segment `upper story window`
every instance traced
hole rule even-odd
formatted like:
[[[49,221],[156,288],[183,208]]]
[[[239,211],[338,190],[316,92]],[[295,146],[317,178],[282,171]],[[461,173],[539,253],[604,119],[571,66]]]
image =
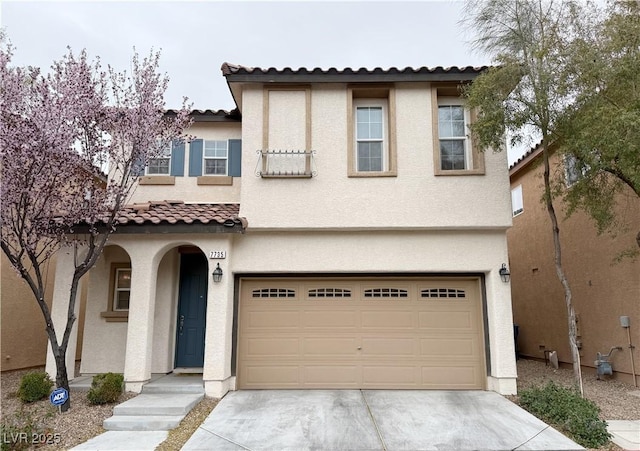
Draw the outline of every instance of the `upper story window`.
[[[386,101],[382,100],[361,100],[354,102],[355,108],[356,138],[356,166],[358,172],[366,172],[383,171],[387,169],[388,165],[388,159],[386,150],[388,147],[385,130],[386,115]]]
[[[464,101],[459,95],[458,85],[444,83],[433,86],[431,99],[433,119],[432,123],[434,140],[434,175],[481,175],[485,173],[484,164],[484,154],[475,149],[470,137],[469,126],[473,120],[473,112],[466,108]]]
[[[146,175],[170,175],[170,165],[172,153],[172,144],[168,142],[168,145],[162,149],[161,154],[156,158],[150,159],[146,171]]]
[[[463,105],[459,103],[459,99],[442,98],[438,100],[438,131],[440,158],[440,169],[444,171],[449,170],[465,170],[470,168],[470,144],[467,136],[468,112]]]
[[[583,163],[577,159],[574,155],[570,154],[566,154],[563,158],[565,174],[565,183],[568,188],[577,182],[583,177],[584,177],[589,169],[589,166]]]
[[[519,185],[514,188],[511,191],[512,215],[515,217],[523,212],[523,198],[522,185]]]
[[[203,175],[227,175],[228,161],[228,150],[227,141],[215,140],[204,140],[204,149],[203,156],[204,160],[203,169]]]
[[[355,85],[348,89],[348,105],[350,117],[348,123],[348,153],[348,176],[353,177],[382,176],[396,176],[395,127],[395,89],[390,86],[364,87]]]

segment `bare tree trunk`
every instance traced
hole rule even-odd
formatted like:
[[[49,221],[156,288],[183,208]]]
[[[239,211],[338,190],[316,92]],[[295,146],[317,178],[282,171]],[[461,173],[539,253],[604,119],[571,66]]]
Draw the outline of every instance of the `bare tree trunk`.
[[[554,247],[554,260],[557,276],[564,290],[567,312],[570,350],[571,350],[575,383],[582,397],[584,396],[581,372],[581,364],[578,346],[577,345],[577,328],[575,311],[572,302],[572,294],[570,286],[563,269],[562,262],[562,252],[560,238],[560,232],[557,218],[553,204],[550,183],[550,171],[548,141],[547,137],[543,136],[544,185],[544,198],[547,210],[551,221]]]

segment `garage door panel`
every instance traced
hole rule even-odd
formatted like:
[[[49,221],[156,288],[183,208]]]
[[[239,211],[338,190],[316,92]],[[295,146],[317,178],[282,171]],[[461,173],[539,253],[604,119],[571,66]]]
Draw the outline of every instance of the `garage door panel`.
[[[460,312],[452,311],[434,311],[430,312],[419,312],[419,329],[436,329],[459,330],[467,331],[468,330],[476,330],[477,326],[474,321],[474,317],[471,312],[465,311]]]
[[[358,313],[354,310],[340,310],[329,309],[325,310],[305,310],[302,315],[302,323],[303,327],[310,330],[315,329],[327,328],[334,329],[355,329],[358,324]]]
[[[440,337],[432,337],[430,338],[422,338],[420,341],[420,354],[424,357],[432,356],[447,357],[463,357],[467,358],[479,355],[480,350],[478,340],[474,337],[462,338]]]
[[[262,329],[266,330],[271,329],[279,330],[290,329],[298,329],[300,325],[299,315],[300,315],[299,311],[267,310],[260,309],[255,311],[248,312],[245,318],[247,328],[251,330],[258,329]]]
[[[365,305],[361,314],[362,318],[362,329],[377,329],[381,330],[388,329],[414,329],[413,311],[395,311],[392,307],[386,310],[368,310]]]
[[[273,365],[265,364],[263,365],[246,365],[242,370],[242,375],[243,385],[247,388],[258,388],[266,386],[277,387],[294,386],[300,384],[299,365]]]
[[[422,369],[422,385],[433,388],[477,388],[479,381],[479,372],[477,367],[469,365],[467,366],[424,366]]]
[[[240,307],[238,321],[238,388],[384,388],[485,389],[484,346],[481,299],[478,279],[381,278],[375,281],[344,278],[293,279],[241,280]]]
[[[391,388],[404,385],[408,388],[418,388],[420,385],[420,371],[413,365],[397,366],[399,365],[363,365],[363,387],[370,387]]]
[[[353,356],[357,355],[358,349],[358,339],[355,337],[308,337],[303,339],[303,355],[312,356]]]
[[[395,337],[373,338],[374,337],[362,337],[362,353],[363,357],[374,356],[398,357],[407,356],[415,356],[416,352],[416,342],[415,338]]]
[[[300,345],[298,337],[275,337],[271,338],[260,337],[252,338],[248,337],[244,339],[246,352],[246,356],[251,358],[256,357],[298,357],[300,353],[299,351]]]
[[[359,384],[360,376],[359,378],[360,371],[357,365],[308,365],[303,368],[304,380],[304,384],[313,384],[316,386],[321,386],[327,384],[326,386],[337,386],[344,387],[355,386]]]

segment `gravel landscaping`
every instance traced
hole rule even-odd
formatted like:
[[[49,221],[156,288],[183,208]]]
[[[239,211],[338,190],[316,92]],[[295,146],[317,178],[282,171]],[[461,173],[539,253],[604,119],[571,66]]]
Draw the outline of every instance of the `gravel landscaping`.
[[[31,424],[35,429],[28,433],[36,432],[41,434],[41,439],[58,442],[42,446],[36,446],[38,450],[68,449],[85,441],[103,432],[102,422],[112,415],[114,404],[98,406],[90,405],[86,399],[86,392],[71,391],[72,408],[61,416],[47,399],[33,403],[24,405],[15,395],[21,377],[29,371],[26,370],[3,372],[0,381],[2,407],[0,411],[0,419],[3,425]],[[583,373],[585,396],[595,402],[602,410],[602,418],[609,420],[633,420],[640,419],[640,397],[633,394],[639,391],[632,386],[613,380],[596,380],[595,371],[587,371]],[[532,385],[543,385],[550,380],[565,386],[571,386],[573,382],[571,369],[560,369],[556,370],[542,362],[521,359],[517,362],[519,375],[518,388],[522,389]],[[177,428],[170,432],[168,439],[157,448],[162,451],[178,450],[188,439],[216,405],[218,400],[205,397],[185,418]],[[119,402],[132,398],[135,394],[127,393],[122,395]],[[600,450],[617,450],[616,445],[610,445]],[[509,397],[512,401],[517,402],[517,397]],[[12,449],[37,449],[25,447]],[[42,370],[42,367],[30,370]]]

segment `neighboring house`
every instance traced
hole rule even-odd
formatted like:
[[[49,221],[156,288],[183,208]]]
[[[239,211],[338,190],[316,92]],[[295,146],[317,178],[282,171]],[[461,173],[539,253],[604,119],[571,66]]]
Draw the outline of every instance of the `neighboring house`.
[[[565,206],[559,198],[554,201],[559,220],[563,266],[571,287],[574,306],[577,317],[578,335],[583,371],[597,373],[594,364],[598,353],[607,354],[613,346],[622,346],[622,351],[613,351],[610,359],[613,369],[621,379],[631,382],[632,365],[627,330],[620,325],[620,316],[629,316],[636,372],[640,369],[640,279],[640,259],[624,259],[617,263],[613,261],[624,251],[636,247],[637,226],[640,222],[640,201],[630,190],[619,195],[620,217],[630,228],[614,237],[605,234],[599,236],[592,220],[580,210],[565,220]],[[556,275],[550,220],[545,205],[541,202],[543,190],[541,148],[534,148],[511,167],[510,174],[513,203],[513,227],[508,231],[509,253],[514,319],[519,328],[518,351],[521,356],[543,359],[546,351],[556,351],[560,362],[571,363],[571,356],[569,347],[567,313],[563,290]],[[552,154],[550,161],[554,177],[566,177],[569,185],[578,177],[570,160],[565,160],[557,154]]]
[[[220,396],[233,389],[284,388],[382,388],[481,389],[507,394],[516,392],[516,371],[509,284],[502,281],[498,271],[507,260],[506,230],[511,224],[506,153],[477,152],[466,127],[473,117],[459,96],[459,86],[476,78],[484,68],[282,70],[249,68],[224,63],[222,70],[238,109],[231,111],[193,111],[192,142],[167,149],[166,157],[151,161],[107,248],[90,275],[81,370],[83,374],[111,371],[124,373],[127,390],[139,391],[153,373],[202,372],[207,395]],[[56,318],[65,318],[64,282],[69,276],[69,266],[59,263],[53,307]]]

